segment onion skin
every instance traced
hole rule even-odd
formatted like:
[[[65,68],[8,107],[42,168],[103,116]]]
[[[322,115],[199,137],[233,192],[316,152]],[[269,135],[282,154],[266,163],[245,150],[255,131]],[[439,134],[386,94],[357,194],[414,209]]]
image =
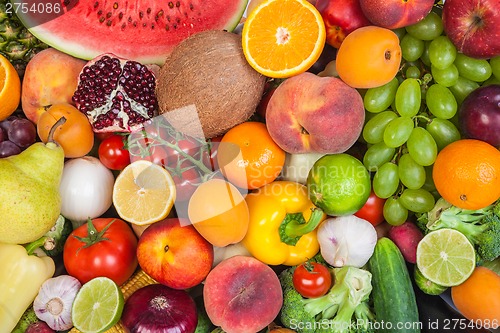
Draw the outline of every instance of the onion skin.
[[[197,325],[197,311],[195,302],[187,292],[183,290],[176,290],[161,284],[153,284],[141,288],[134,292],[127,300],[124,306],[121,321],[127,332],[134,333],[193,333]]]

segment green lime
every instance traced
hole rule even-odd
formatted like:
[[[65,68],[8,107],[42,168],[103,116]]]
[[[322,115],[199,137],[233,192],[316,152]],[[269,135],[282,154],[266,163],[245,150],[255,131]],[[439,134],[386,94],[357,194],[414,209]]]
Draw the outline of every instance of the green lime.
[[[313,203],[327,214],[333,216],[340,216],[353,214],[363,206],[369,197],[371,189],[371,182],[369,173],[363,163],[356,158],[348,154],[343,153],[335,154],[325,155],[315,162],[309,173],[307,183],[310,198]]]
[[[458,285],[465,281],[472,273],[476,265],[476,258],[475,249],[467,237],[457,230],[445,228],[430,232],[420,241],[417,247],[417,266],[424,277],[437,284],[444,287],[449,287]]]
[[[116,324],[120,320],[124,305],[124,299],[122,291],[114,281],[106,277],[98,277],[89,281],[83,285],[77,294],[72,307],[72,317],[73,325],[80,331],[84,333],[95,333],[104,332]]]

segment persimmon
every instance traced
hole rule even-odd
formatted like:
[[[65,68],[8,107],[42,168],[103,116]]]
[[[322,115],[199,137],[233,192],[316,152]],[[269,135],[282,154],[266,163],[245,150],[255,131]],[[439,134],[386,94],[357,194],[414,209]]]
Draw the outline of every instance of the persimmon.
[[[249,209],[243,195],[238,190],[235,186],[223,179],[217,178],[213,178],[199,185],[189,200],[187,212],[190,221],[197,231],[208,241],[215,246],[222,247],[240,242],[247,233],[249,221]]]
[[[467,280],[458,286],[451,287],[451,294],[453,302],[457,309],[468,319],[473,321],[479,326],[486,328],[496,328],[500,327],[500,275],[485,267],[478,266]]]
[[[53,139],[62,147],[67,158],[75,158],[84,156],[90,152],[94,144],[94,133],[87,117],[71,104],[63,103],[59,104],[54,104],[41,115],[37,123],[37,133],[41,140],[46,144],[49,132],[53,125],[62,117],[66,118],[66,122],[55,130]]]
[[[389,82],[396,76],[401,62],[402,54],[398,36],[392,31],[388,29],[376,26],[365,26],[355,30],[346,37],[339,48],[336,57],[336,69],[339,76],[345,83],[354,88],[371,88],[383,85]]]

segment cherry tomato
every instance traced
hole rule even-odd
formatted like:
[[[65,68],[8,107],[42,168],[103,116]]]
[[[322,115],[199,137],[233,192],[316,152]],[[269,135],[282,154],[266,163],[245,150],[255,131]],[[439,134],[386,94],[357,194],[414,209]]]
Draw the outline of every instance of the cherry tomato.
[[[330,290],[332,283],[332,278],[330,272],[326,266],[322,264],[314,262],[307,262],[296,267],[292,279],[294,287],[298,293],[307,298],[316,298],[325,295]]]
[[[381,224],[384,220],[383,211],[383,207],[386,199],[378,198],[372,189],[370,196],[362,208],[353,215],[366,220],[374,226]]]
[[[194,167],[187,162],[183,162],[179,167],[173,168],[167,168],[170,172],[175,183],[176,187],[176,202],[187,201],[191,196],[196,189],[199,184],[200,180],[200,176],[196,170],[198,169]]]
[[[176,141],[172,139],[170,142],[176,145],[178,149],[173,148],[166,146],[164,148],[167,153],[168,159],[168,166],[175,167],[179,161],[183,162],[182,161],[186,158],[179,152],[181,151],[189,155],[194,157],[199,151],[202,145],[194,139],[190,138],[185,138],[180,140]]]
[[[121,170],[125,168],[130,162],[130,156],[129,152],[125,147],[126,138],[121,135],[115,134],[105,139],[99,144],[98,153],[99,158],[102,163],[108,168],[112,170]]]
[[[138,263],[136,255],[137,245],[137,238],[129,225],[122,220],[115,218],[97,218],[88,223],[83,225],[75,229],[69,236],[64,246],[63,253],[63,259],[64,265],[68,273],[78,279],[82,284],[96,277],[104,276],[109,278],[119,285],[121,285],[133,274],[137,267]]]
[[[128,148],[130,155],[130,161],[133,162],[139,160],[147,160],[162,166],[167,165],[168,161],[168,154],[162,142],[155,138],[146,134],[141,131],[131,132],[128,138]]]

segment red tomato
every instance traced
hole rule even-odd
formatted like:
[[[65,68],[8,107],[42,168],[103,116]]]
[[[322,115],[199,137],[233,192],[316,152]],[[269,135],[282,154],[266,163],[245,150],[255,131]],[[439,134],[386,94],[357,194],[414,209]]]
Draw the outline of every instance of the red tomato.
[[[121,135],[115,134],[101,141],[98,150],[98,155],[101,162],[108,168],[112,170],[121,170],[125,168],[130,162],[130,156],[129,152],[125,147],[126,138]]]
[[[368,199],[362,208],[353,215],[366,220],[370,222],[374,226],[381,224],[384,220],[383,211],[383,207],[386,200],[379,197],[375,195],[374,191],[372,190],[370,195]]]
[[[307,262],[296,267],[292,279],[294,287],[298,293],[307,298],[316,298],[325,295],[330,290],[332,283],[332,278],[330,272],[327,267],[322,264],[314,262]]]
[[[136,255],[137,245],[137,238],[129,225],[122,220],[115,218],[97,218],[88,223],[83,225],[75,229],[68,238],[65,244],[63,252],[63,259],[64,265],[68,273],[78,279],[82,284],[96,277],[104,276],[109,278],[119,285],[121,285],[133,274],[136,269],[138,264]]]

